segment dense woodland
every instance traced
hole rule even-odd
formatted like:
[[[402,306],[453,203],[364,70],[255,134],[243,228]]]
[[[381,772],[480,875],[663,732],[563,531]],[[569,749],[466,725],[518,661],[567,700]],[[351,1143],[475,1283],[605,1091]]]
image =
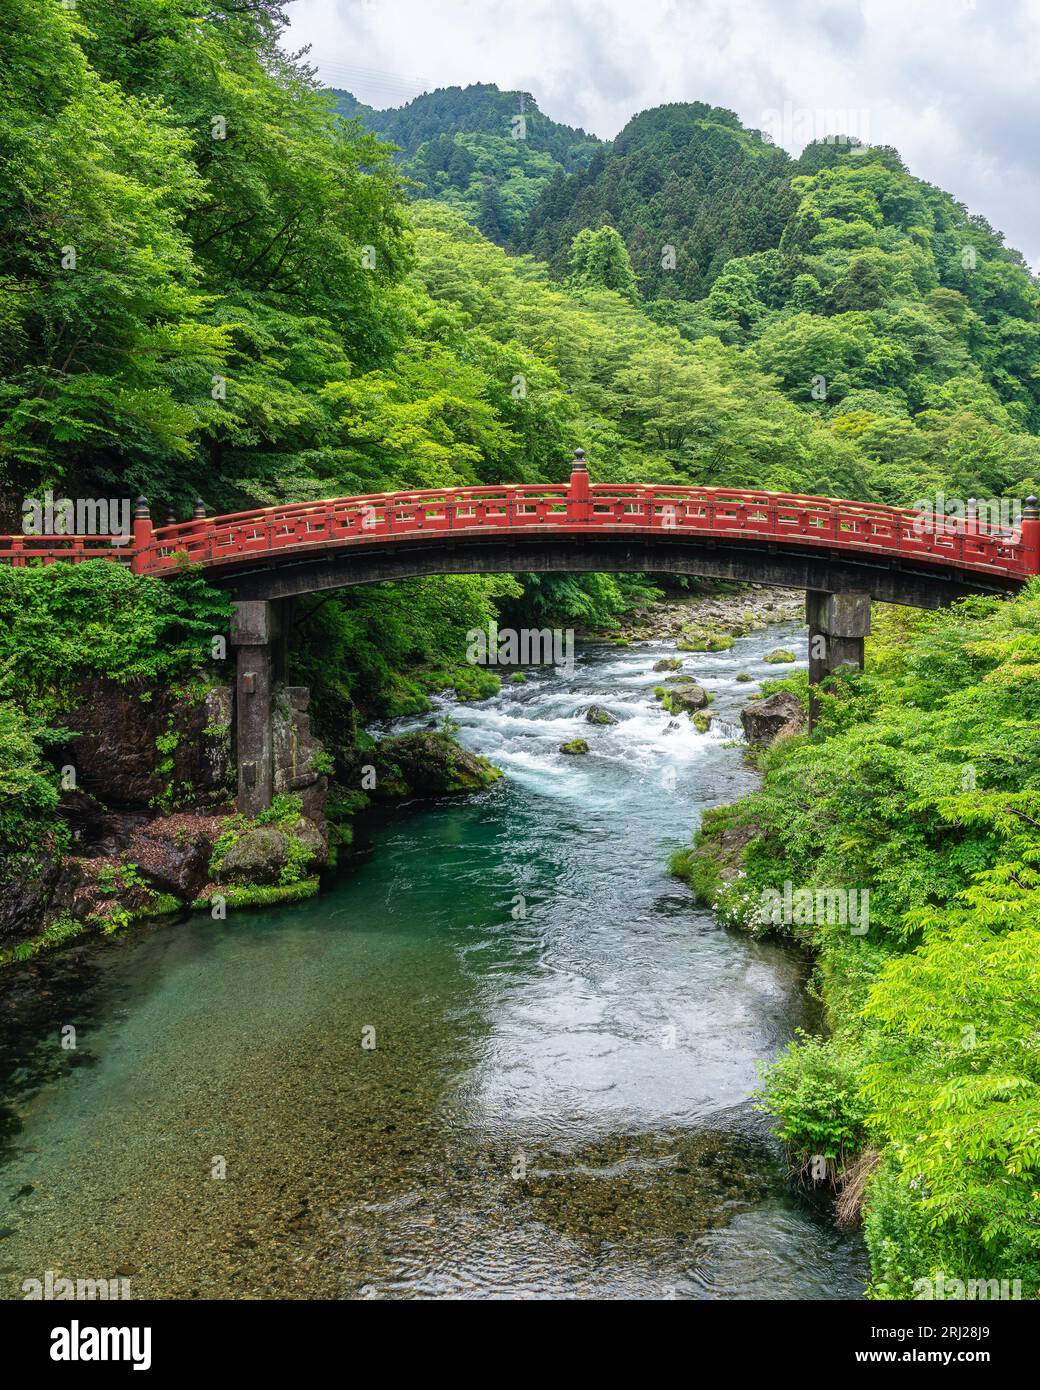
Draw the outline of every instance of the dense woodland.
[[[0,51],[0,530],[19,530],[25,497],[147,495],[156,514],[187,516],[197,494],[215,511],[393,488],[563,479],[575,443],[587,448],[594,479],[744,485],[908,504],[935,495],[1020,498],[1040,488],[1040,290],[1024,261],[983,218],[908,172],[895,150],[821,141],[794,160],[725,111],[694,102],[639,113],[611,144],[550,120],[527,95],[517,139],[518,96],[484,86],[433,93],[388,113],[321,89],[304,61],[286,56],[279,0],[7,1]],[[905,1296],[915,1278],[946,1267],[964,1276],[1021,1278],[1036,1297],[1040,1099],[1035,1045],[1038,950],[1040,600],[1031,592],[1014,604],[974,603],[943,617],[891,619],[872,648],[872,670],[832,693],[821,732],[768,755],[763,790],[733,813],[764,829],[747,878],[872,885],[881,933],[867,942],[815,941],[833,1033],[828,1042],[803,1041],[771,1074],[766,1088],[796,1155],[822,1143],[840,1171],[861,1163],[876,1295]],[[196,577],[164,588],[97,563],[70,574],[0,571],[0,833],[14,850],[29,848],[51,821],[58,796],[48,755],[67,680],[93,671],[123,680],[178,680],[197,667],[220,606]],[[519,578],[430,579],[331,600],[309,622],[296,662],[332,738],[349,744],[361,715],[420,708],[426,690],[451,683],[463,659],[465,630],[497,612],[608,624],[647,592],[653,577]]]

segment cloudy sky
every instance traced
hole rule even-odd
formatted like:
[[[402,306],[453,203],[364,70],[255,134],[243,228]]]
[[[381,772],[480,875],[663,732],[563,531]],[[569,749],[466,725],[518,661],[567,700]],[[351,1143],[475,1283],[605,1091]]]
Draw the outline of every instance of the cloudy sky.
[[[635,112],[666,102],[697,99],[733,109],[747,125],[776,130],[778,142],[797,154],[806,135],[851,131],[898,149],[912,172],[947,190],[1006,234],[1007,241],[1040,268],[1040,0],[292,0],[292,46],[311,45],[310,59],[322,79],[377,107],[397,106],[424,90],[481,81],[532,92],[547,115],[610,139]],[[846,113],[837,124],[826,113]]]

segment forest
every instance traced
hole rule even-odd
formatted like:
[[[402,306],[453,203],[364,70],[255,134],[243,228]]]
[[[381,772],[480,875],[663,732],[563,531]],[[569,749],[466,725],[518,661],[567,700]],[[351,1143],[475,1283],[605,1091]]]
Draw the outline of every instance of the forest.
[[[189,517],[196,496],[213,512],[402,488],[564,480],[575,444],[586,448],[594,480],[743,486],[907,505],[938,496],[1021,499],[1040,490],[1040,283],[984,217],[911,173],[895,149],[821,139],[795,159],[724,110],[694,101],[638,113],[611,142],[549,119],[531,95],[452,87],[384,112],[320,86],[306,57],[289,55],[282,0],[6,1],[0,58],[0,532],[19,531],[26,498],[147,496],[154,516]],[[1022,1280],[1027,1298],[1040,1294],[1040,1079],[1035,1038],[1040,952],[1040,590],[1010,601],[970,600],[939,616],[886,612],[868,646],[868,670],[834,682],[817,729],[762,754],[760,791],[715,813],[674,867],[728,921],[756,932],[755,895],[766,882],[869,884],[878,931],[867,944],[807,931],[829,1032],[800,1039],[765,1075],[763,1096],[797,1165],[824,1151],[838,1196],[862,1204],[875,1298],[909,1297],[916,1279],[944,1268]],[[71,684],[96,675],[127,683],[187,681],[205,666],[207,635],[224,619],[223,599],[193,574],[165,586],[98,562],[74,572],[0,569],[0,862],[9,877],[44,836],[63,838],[53,757]],[[666,583],[655,575],[556,577],[439,577],[341,595],[315,609],[293,660],[334,757],[347,759],[365,719],[422,709],[464,667],[465,631],[498,616],[609,627]],[[719,845],[735,824],[755,828],[738,880],[719,879]]]

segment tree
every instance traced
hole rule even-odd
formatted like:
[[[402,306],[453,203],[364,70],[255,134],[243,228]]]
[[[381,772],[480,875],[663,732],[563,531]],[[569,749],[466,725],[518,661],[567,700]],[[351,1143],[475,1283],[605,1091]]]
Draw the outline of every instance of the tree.
[[[639,298],[638,286],[627,248],[618,232],[611,226],[605,225],[595,231],[585,228],[574,237],[571,246],[571,284],[576,288],[599,288],[612,290],[633,301]]]

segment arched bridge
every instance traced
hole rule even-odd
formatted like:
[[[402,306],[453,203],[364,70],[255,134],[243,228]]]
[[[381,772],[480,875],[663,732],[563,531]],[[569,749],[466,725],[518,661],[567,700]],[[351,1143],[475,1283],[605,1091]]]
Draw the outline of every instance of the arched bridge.
[[[103,558],[126,564],[137,574],[165,576],[199,564],[212,582],[228,589],[237,604],[232,640],[239,650],[236,713],[240,804],[254,810],[270,801],[268,733],[271,688],[284,602],[299,595],[378,581],[440,573],[599,571],[668,572],[805,588],[810,631],[826,639],[809,664],[812,681],[841,665],[861,665],[871,599],[934,609],[967,594],[1012,592],[1040,571],[1040,508],[1030,496],[1017,526],[995,524],[971,512],[957,521],[939,518],[930,526],[919,511],[821,497],[684,486],[591,484],[582,451],[577,449],[569,483],[406,491],[273,507],[210,519],[199,502],[192,521],[154,526],[145,500],[138,500],[131,536],[0,536],[0,563],[20,565]]]

